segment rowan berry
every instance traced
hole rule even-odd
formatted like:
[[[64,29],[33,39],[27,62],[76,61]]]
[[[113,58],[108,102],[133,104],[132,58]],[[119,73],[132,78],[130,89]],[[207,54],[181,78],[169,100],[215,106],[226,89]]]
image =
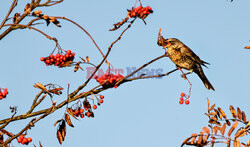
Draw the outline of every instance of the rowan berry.
[[[99,103],[103,103],[104,102],[103,99],[99,99]]]
[[[185,101],[181,100],[180,99],[179,104],[183,104],[183,102]]]
[[[185,100],[185,104],[187,105],[191,102],[189,100]]]
[[[93,109],[97,109],[97,105],[93,105]]]

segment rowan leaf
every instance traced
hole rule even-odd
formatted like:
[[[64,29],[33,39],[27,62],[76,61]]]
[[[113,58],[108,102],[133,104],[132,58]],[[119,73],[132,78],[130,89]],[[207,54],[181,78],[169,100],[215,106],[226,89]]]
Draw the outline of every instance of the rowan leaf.
[[[54,126],[58,125],[56,124],[62,121],[62,119],[57,120],[54,124]]]
[[[224,123],[221,129],[221,134],[224,135],[226,127],[226,125],[228,124]]]
[[[229,120],[226,120],[227,125],[230,126],[231,124]]]
[[[226,118],[227,120],[227,117],[224,111],[219,107],[218,106],[218,110],[225,120]]]
[[[204,128],[202,129],[204,133],[210,134],[210,129],[205,126],[206,127],[202,127]]]
[[[222,119],[222,116],[220,112],[216,109],[214,109],[214,110],[219,118]]]
[[[208,110],[208,111],[212,111],[214,109],[215,105],[214,103]]]
[[[208,110],[209,110],[210,105],[210,101],[207,97],[208,108],[207,106]]]
[[[237,118],[236,112],[233,106],[231,104],[229,108],[230,108],[230,111],[233,117],[236,118]]]
[[[239,130],[235,135],[235,138],[244,137],[242,136],[246,135],[246,130],[244,129]]]
[[[197,144],[200,145],[202,144],[203,140],[203,134],[202,131],[199,135],[198,139],[197,140]]]
[[[67,114],[65,114],[65,120],[69,126],[74,127],[74,125],[72,124],[70,116]]]
[[[67,108],[67,110],[68,114],[69,114],[74,118],[78,120],[75,116],[73,110],[71,108]]]
[[[234,141],[234,147],[240,147],[240,143],[238,138],[237,137]]]
[[[206,144],[208,143],[207,139],[208,141],[210,134],[208,134],[204,136],[203,141],[203,142],[201,143]]]
[[[60,144],[62,144],[63,140],[61,132],[58,130],[57,131],[57,138]]]
[[[236,121],[230,129],[228,133],[228,135],[229,137],[238,125],[238,121]]]
[[[181,146],[182,147],[193,137],[188,137],[190,138],[186,138],[183,142]]]
[[[242,121],[245,122],[246,122],[247,119],[246,118],[245,112],[243,110],[242,112]]]
[[[242,120],[242,113],[239,107],[237,107],[237,115],[238,119]]]

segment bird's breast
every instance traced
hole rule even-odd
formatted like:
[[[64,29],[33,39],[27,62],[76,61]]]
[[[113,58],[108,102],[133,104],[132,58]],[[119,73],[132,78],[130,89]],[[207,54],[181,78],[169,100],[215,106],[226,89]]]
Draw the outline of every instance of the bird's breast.
[[[172,61],[174,63],[178,66],[185,69],[189,70],[193,68],[194,64],[194,61],[191,59],[192,58],[182,53],[181,52],[181,51],[173,49],[168,49],[168,55],[169,57]]]

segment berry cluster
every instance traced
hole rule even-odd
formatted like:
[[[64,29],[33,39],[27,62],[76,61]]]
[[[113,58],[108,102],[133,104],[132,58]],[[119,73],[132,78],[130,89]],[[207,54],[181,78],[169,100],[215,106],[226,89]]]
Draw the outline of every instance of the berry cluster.
[[[179,104],[183,104],[185,102],[186,106],[187,105],[190,103],[189,98],[185,93],[181,93],[180,97],[181,95],[181,97],[179,101]],[[184,99],[185,97],[185,100]]]
[[[73,61],[75,55],[76,54],[70,51],[72,50],[68,50],[67,49],[66,54],[62,55],[64,54],[57,54],[55,55],[51,54],[50,56],[46,57],[41,57],[40,60],[44,62],[47,66],[52,65],[59,66],[63,66],[66,62],[71,61]]]
[[[91,117],[93,118],[94,116],[94,112],[91,110],[94,109],[94,110],[97,109],[97,105],[102,105],[100,104],[104,102],[103,100],[104,98],[103,94],[102,96],[101,94],[99,98],[97,98],[98,100],[98,102],[96,106],[94,103],[91,107],[91,105],[87,99],[84,100],[82,104],[82,105],[78,105],[76,109],[69,108],[67,108],[71,110],[69,111],[72,111],[74,116],[84,118],[84,116]],[[81,106],[83,105],[83,107]]]
[[[8,93],[8,89],[6,88],[3,89],[2,87],[3,91],[2,93],[1,91],[1,87],[0,89],[0,100],[4,98],[6,98],[6,96]]]
[[[96,80],[100,85],[101,83],[103,87],[111,87],[115,85],[115,83],[122,79],[124,76],[119,74],[113,75],[115,74],[104,74],[104,75],[97,77],[99,76],[95,76],[94,79],[96,79]],[[116,88],[118,87],[113,87]]]
[[[144,19],[151,13],[153,13],[153,11],[151,7],[149,6],[145,7],[139,6],[135,8],[132,8],[132,10],[128,10],[128,15],[132,18],[138,17],[142,19]]]
[[[22,144],[25,145],[23,144],[28,145],[31,141],[32,143],[32,138],[28,137],[29,138],[25,138],[24,135],[20,135],[17,140],[17,142]]]

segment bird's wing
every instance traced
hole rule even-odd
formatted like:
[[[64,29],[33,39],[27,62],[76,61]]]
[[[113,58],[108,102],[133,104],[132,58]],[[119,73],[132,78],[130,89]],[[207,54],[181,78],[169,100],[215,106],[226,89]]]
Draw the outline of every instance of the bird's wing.
[[[181,48],[181,52],[186,55],[188,56],[194,61],[206,67],[208,67],[204,64],[210,64],[200,59],[199,56],[196,55],[188,46],[184,45],[185,46]]]

